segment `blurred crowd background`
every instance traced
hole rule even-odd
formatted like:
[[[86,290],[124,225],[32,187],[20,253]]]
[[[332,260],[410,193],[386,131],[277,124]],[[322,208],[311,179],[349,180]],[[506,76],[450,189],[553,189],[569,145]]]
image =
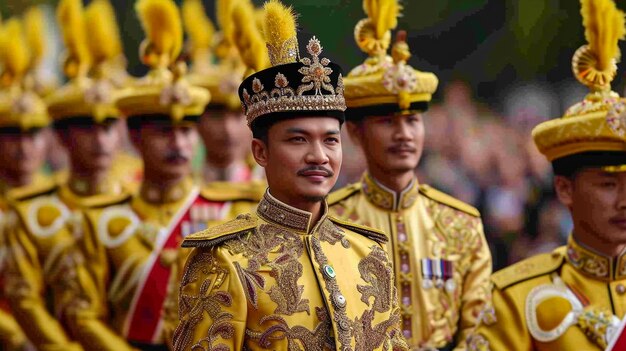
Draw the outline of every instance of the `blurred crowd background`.
[[[573,51],[585,44],[579,2],[575,0],[403,0],[404,10],[398,28],[408,30],[408,41],[413,53],[410,63],[415,68],[436,73],[440,80],[439,89],[425,118],[426,142],[423,159],[417,171],[421,182],[430,184],[481,209],[496,269],[536,253],[548,251],[563,242],[571,227],[568,212],[556,200],[552,190],[551,167],[536,150],[531,137],[531,128],[542,121],[561,116],[567,107],[582,99],[586,91],[572,76],[570,62]],[[315,34],[324,45],[324,55],[348,69],[362,62],[364,56],[354,43],[353,30],[355,23],[364,16],[360,0],[283,0],[300,13],[299,24],[301,43]],[[54,18],[55,0],[0,0],[0,14],[4,19],[21,13],[31,5],[47,4],[49,55],[44,65],[51,81],[61,77],[62,44]],[[143,37],[131,0],[111,0],[117,14],[130,74],[143,75],[147,69],[139,63],[137,49]],[[338,187],[357,180],[365,166],[360,151],[345,138],[344,167]],[[48,167],[50,171],[62,168],[66,161],[60,148],[51,147]],[[620,70],[613,89],[623,94],[623,75]],[[214,19],[214,1],[203,0],[209,15]],[[203,152],[200,148],[197,159],[200,167]],[[260,7],[262,0],[253,0]],[[618,7],[626,7],[618,1]]]

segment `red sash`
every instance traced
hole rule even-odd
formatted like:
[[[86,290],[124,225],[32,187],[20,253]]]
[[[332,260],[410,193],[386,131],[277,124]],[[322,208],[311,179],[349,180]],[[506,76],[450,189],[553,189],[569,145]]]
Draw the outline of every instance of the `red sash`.
[[[162,323],[163,306],[166,300],[168,284],[170,279],[171,267],[163,265],[160,260],[161,252],[165,249],[177,249],[184,236],[206,228],[205,212],[207,208],[223,207],[224,203],[209,202],[200,196],[195,190],[180,210],[173,218],[164,235],[160,235],[161,240],[158,240],[153,252],[146,264],[144,275],[140,281],[130,307],[125,323],[124,330],[126,338],[133,341],[150,344],[160,342]]]

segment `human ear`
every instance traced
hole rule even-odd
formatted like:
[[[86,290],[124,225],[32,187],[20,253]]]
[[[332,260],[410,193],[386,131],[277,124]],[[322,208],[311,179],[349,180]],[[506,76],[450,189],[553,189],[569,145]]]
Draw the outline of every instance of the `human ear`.
[[[558,175],[554,177],[554,186],[557,196],[559,200],[564,206],[569,207],[573,204],[573,189],[574,185],[572,179],[564,176],[558,176]]]
[[[268,162],[268,149],[266,143],[259,139],[252,139],[251,146],[252,154],[256,161],[260,166],[265,168]]]

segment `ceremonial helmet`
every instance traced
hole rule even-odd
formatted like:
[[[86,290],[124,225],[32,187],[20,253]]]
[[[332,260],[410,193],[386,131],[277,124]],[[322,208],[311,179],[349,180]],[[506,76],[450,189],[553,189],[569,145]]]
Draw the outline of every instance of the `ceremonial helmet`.
[[[626,171],[626,100],[611,90],[611,83],[617,72],[616,63],[620,56],[618,41],[623,38],[626,31],[623,12],[617,9],[613,0],[581,0],[581,10],[587,43],[575,52],[572,61],[572,70],[577,80],[589,88],[590,92],[583,100],[569,108],[562,117],[544,122],[536,126],[532,132],[533,139],[540,152],[552,163],[556,175],[571,175],[577,170],[588,167],[601,167],[607,171]]]
[[[367,116],[376,115],[403,114],[426,110],[429,102],[438,85],[438,78],[432,73],[419,71],[410,66],[407,62],[411,55],[406,39],[406,32],[399,31],[390,53],[388,49],[391,44],[391,30],[397,27],[397,19],[400,15],[401,7],[397,0],[363,0],[363,8],[368,17],[359,21],[355,27],[354,34],[357,46],[369,56],[364,62],[351,70],[344,80],[345,88],[345,96],[347,108],[346,114],[347,120],[359,120]]]

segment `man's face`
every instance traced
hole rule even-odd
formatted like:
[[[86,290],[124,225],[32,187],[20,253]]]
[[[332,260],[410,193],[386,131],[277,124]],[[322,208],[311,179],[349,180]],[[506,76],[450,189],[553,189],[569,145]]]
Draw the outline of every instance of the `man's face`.
[[[41,130],[37,130],[29,132],[0,133],[0,165],[4,170],[6,174],[14,178],[20,178],[26,176],[32,176],[40,169],[45,159],[45,151],[46,147],[45,136]]]
[[[278,122],[269,128],[267,144],[257,139],[253,140],[253,153],[258,163],[265,168],[268,183],[273,195],[284,200],[315,202],[322,201],[335,184],[341,166],[342,154],[340,132],[340,124],[337,119],[328,117],[309,117],[285,120]]]
[[[592,242],[599,242],[605,244],[626,244],[626,172],[616,173],[605,172],[598,168],[579,171],[572,180],[561,176],[555,176],[555,185],[560,201],[570,209],[574,223],[575,229],[580,235],[587,235]]]
[[[201,117],[198,129],[206,147],[207,158],[213,165],[224,168],[236,161],[244,157],[251,138],[251,134],[246,124],[245,118],[243,114],[224,110],[209,110]]]
[[[119,122],[118,120],[104,124],[97,124],[81,126],[69,126],[62,138],[68,150],[73,168],[89,171],[107,171],[111,166],[121,138],[118,126]]]
[[[415,170],[422,154],[424,138],[424,129],[421,112],[416,114],[404,115],[371,116],[364,119],[360,124],[354,123],[349,123],[349,132],[361,146],[367,159],[369,168],[375,167],[385,173],[393,174],[402,173]]]
[[[133,141],[138,149],[139,149],[143,159],[146,176],[152,175],[153,179],[160,179],[165,181],[181,179],[191,174],[192,170],[191,162],[193,157],[195,146],[197,142],[197,133],[194,125],[184,125],[176,126],[169,122],[160,121],[158,122],[148,122],[143,124],[139,130],[133,131]]]

